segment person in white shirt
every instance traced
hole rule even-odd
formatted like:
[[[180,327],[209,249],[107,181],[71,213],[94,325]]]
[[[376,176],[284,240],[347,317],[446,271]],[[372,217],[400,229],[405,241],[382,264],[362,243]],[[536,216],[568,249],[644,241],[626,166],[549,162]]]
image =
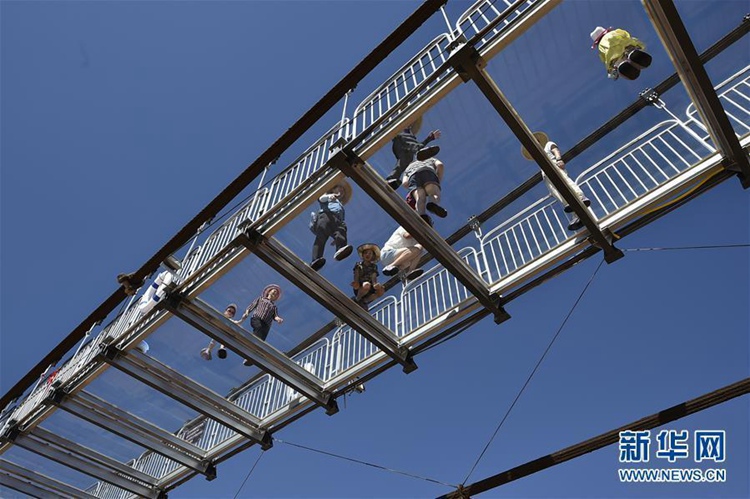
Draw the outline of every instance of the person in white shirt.
[[[383,266],[383,274],[390,277],[402,272],[407,280],[415,279],[423,274],[423,270],[417,267],[423,250],[422,246],[402,227],[398,227],[386,242],[381,250],[380,259]]]
[[[591,203],[577,184],[568,175],[565,169],[565,164],[562,158],[562,154],[557,144],[549,140],[548,136],[543,132],[534,132],[534,136],[538,142],[543,147],[545,152],[550,160],[558,169],[563,179],[578,198],[587,208]],[[544,182],[550,194],[562,204],[566,213],[573,213],[572,209],[564,199],[546,175],[542,172]],[[574,215],[568,226],[568,230],[572,231],[576,231],[582,228],[583,224],[577,216]],[[525,148],[522,148],[522,154],[527,160],[532,160],[531,156]]]

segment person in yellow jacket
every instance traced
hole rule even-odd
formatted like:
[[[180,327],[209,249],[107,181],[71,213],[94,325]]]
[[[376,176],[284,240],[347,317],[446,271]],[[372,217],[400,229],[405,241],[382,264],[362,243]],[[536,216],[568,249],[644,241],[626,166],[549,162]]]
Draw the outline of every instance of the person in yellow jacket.
[[[645,45],[639,40],[633,37],[624,29],[604,28],[599,26],[589,35],[593,41],[592,49],[597,48],[601,60],[605,65],[609,78],[616,79],[620,76],[633,81],[638,78],[641,70],[650,66],[652,59],[651,55],[645,52]]]

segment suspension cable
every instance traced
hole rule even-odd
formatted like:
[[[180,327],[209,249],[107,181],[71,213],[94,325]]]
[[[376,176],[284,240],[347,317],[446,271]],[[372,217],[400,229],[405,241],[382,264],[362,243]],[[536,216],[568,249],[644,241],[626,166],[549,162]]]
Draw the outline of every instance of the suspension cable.
[[[601,260],[576,300],[572,307],[554,335],[550,342],[508,409],[497,426],[494,432],[468,473],[461,485],[465,485],[468,480],[481,460],[521,396],[549,352],[555,341],[560,334],[569,319],[593,281],[605,260]]]
[[[261,459],[265,453],[264,451],[260,453],[260,454],[246,476],[242,483],[233,497],[233,499],[236,499],[247,481]]]
[[[344,456],[330,452],[286,441],[274,437],[274,441],[313,452],[318,453],[343,460],[367,466],[412,478],[418,479],[456,489],[457,485],[447,483],[434,479],[402,471],[397,470],[380,465],[357,459]]]

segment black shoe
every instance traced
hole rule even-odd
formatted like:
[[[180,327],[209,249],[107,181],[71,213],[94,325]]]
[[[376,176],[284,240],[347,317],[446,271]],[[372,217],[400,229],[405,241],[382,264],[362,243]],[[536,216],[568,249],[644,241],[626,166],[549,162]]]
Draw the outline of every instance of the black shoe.
[[[217,352],[217,357],[220,359],[225,359],[227,356],[227,352],[225,348],[224,347],[220,347]]]
[[[343,247],[339,249],[338,249],[334,255],[334,259],[338,261],[344,260],[346,258],[352,254],[353,248],[351,245],[347,245]]]
[[[244,366],[248,366],[249,367],[254,365],[254,363],[252,360],[248,359],[244,359],[243,364]]]
[[[626,60],[619,63],[617,67],[618,73],[623,77],[629,80],[636,80],[640,74],[640,70],[633,64],[630,61]]]
[[[644,69],[650,66],[652,61],[652,56],[649,54],[639,49],[635,49],[629,53],[627,57],[630,62],[639,69]]]
[[[589,207],[591,205],[591,201],[587,198],[583,198],[582,203],[587,207]],[[567,204],[564,208],[564,212],[567,213],[572,213],[573,211],[572,207],[568,205]]]
[[[426,209],[430,211],[440,218],[444,218],[447,217],[448,212],[441,206],[434,202],[427,202]]]
[[[572,221],[571,221],[567,228],[571,231],[576,231],[580,230],[583,226],[584,225],[582,221],[580,219],[576,218]]]
[[[393,265],[388,265],[390,266],[386,266],[383,270],[383,274],[386,276],[391,277],[399,273],[399,268]]]
[[[420,216],[428,225],[432,227],[434,224],[433,220],[432,219],[429,215],[425,214],[420,215]]]
[[[410,272],[405,276],[406,280],[411,280],[416,279],[423,275],[424,271],[424,270],[420,268],[416,268],[418,269],[415,269]]]
[[[391,188],[395,190],[397,190],[401,183],[398,179],[392,178],[388,178],[390,179],[386,179],[386,181]]]
[[[310,265],[313,270],[317,272],[318,271],[324,266],[326,262],[325,258],[320,257],[322,258],[315,259]]]
[[[424,161],[425,160],[433,157],[437,155],[440,150],[439,146],[431,146],[425,147],[419,150],[416,155],[416,159],[420,161]]]

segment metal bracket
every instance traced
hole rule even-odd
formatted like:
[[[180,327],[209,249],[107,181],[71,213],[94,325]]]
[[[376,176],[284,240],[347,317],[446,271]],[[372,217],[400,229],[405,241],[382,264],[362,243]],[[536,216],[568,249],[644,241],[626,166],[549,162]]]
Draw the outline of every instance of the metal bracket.
[[[658,92],[651,88],[647,88],[639,93],[639,97],[651,105],[656,105],[659,101],[660,96]]]
[[[468,220],[468,224],[469,228],[473,231],[478,239],[481,239],[482,235],[481,223],[476,215],[472,215]]]

